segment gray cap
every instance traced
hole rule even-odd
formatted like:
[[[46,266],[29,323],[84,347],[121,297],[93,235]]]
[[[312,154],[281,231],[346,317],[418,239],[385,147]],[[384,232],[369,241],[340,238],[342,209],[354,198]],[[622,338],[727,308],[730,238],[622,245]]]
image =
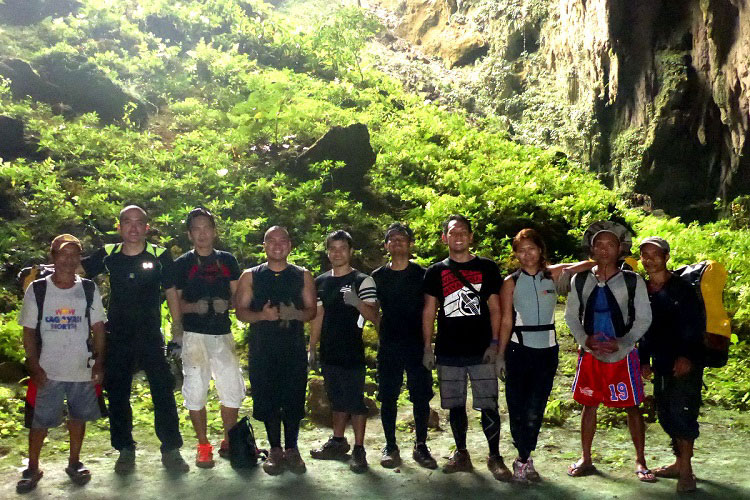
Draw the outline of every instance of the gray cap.
[[[666,253],[670,253],[670,246],[668,242],[662,238],[657,236],[651,236],[646,238],[640,242],[639,247],[640,248],[647,244],[651,244],[658,247]]]

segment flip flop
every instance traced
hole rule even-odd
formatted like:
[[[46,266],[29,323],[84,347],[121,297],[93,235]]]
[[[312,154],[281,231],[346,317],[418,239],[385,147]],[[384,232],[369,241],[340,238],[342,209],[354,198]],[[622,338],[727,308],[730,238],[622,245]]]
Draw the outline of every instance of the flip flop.
[[[640,470],[636,470],[635,473],[640,481],[643,482],[652,483],[657,481],[655,474],[649,469],[642,469]]]
[[[652,470],[655,477],[661,478],[678,479],[679,477],[679,470],[670,466],[663,466]]]
[[[37,469],[33,471],[27,469],[22,472],[22,479],[17,482],[16,488],[16,493],[21,494],[27,493],[35,489],[38,482],[43,476],[43,471]]]
[[[80,461],[65,468],[65,471],[73,483],[79,486],[83,486],[89,482],[91,478],[91,473]]]
[[[596,467],[592,464],[584,464],[572,463],[568,468],[567,474],[572,477],[582,477],[590,475],[597,473]]]

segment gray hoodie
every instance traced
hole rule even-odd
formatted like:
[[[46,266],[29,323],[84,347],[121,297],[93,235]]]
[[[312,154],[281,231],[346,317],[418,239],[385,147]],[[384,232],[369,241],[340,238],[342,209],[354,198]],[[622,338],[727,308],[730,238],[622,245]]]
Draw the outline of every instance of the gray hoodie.
[[[637,342],[646,332],[651,323],[652,317],[651,308],[645,283],[641,277],[637,276],[634,300],[635,317],[631,328],[624,336],[616,338],[620,348],[612,354],[596,354],[590,351],[585,345],[587,334],[579,317],[579,311],[580,303],[573,276],[571,280],[571,292],[568,296],[565,315],[566,322],[578,344],[587,351],[591,352],[600,361],[611,363],[625,358],[632,350]],[[585,307],[594,288],[599,285],[608,287],[620,307],[623,319],[626,324],[630,321],[628,309],[628,293],[623,272],[619,272],[604,283],[600,283],[595,275],[598,265],[586,272],[586,280],[584,284],[582,295],[585,317]]]

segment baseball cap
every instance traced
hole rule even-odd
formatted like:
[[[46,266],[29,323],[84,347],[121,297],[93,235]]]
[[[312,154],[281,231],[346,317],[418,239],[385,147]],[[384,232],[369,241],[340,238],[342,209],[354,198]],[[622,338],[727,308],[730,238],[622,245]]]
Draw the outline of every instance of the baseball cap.
[[[652,244],[660,248],[666,253],[670,253],[670,246],[668,242],[664,239],[660,237],[656,236],[651,236],[646,238],[640,242],[639,247],[640,248],[647,244]]]
[[[64,233],[66,234],[61,234],[54,238],[50,246],[50,251],[53,253],[61,249],[65,246],[69,244],[73,244],[77,246],[80,251],[82,251],[82,245],[79,239],[74,236],[70,234]]]
[[[630,229],[619,223],[613,221],[604,220],[595,222],[588,227],[584,233],[582,243],[585,250],[590,253],[595,239],[602,233],[607,232],[614,234],[620,242],[621,256],[629,254],[632,246],[632,234]]]

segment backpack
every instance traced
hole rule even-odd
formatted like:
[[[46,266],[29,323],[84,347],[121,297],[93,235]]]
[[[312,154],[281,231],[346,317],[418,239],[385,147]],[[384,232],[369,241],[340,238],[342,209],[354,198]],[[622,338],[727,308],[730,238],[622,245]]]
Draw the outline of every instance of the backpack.
[[[32,282],[38,279],[44,278],[54,273],[54,265],[48,264],[35,264],[24,268],[17,274],[17,282],[20,288],[21,294],[23,294]]]
[[[252,467],[257,465],[258,459],[267,454],[266,450],[259,450],[257,447],[253,429],[247,416],[240,420],[228,431],[230,463],[232,468],[236,469]]]
[[[625,326],[625,332],[629,331],[633,324],[635,317],[635,309],[634,304],[635,292],[637,284],[637,273],[623,269],[622,272],[626,287],[628,296],[628,302],[627,306],[628,314],[628,322]],[[579,301],[579,319],[583,324],[585,304],[583,298],[583,291],[588,273],[586,272],[580,272],[575,275],[574,282]]]
[[[723,291],[727,278],[727,271],[721,263],[715,261],[708,260],[684,266],[672,272],[677,276],[689,284],[695,291],[703,308],[703,313],[705,321],[704,338],[704,366],[717,368],[725,366],[727,362],[731,335],[731,324],[723,304]]]

